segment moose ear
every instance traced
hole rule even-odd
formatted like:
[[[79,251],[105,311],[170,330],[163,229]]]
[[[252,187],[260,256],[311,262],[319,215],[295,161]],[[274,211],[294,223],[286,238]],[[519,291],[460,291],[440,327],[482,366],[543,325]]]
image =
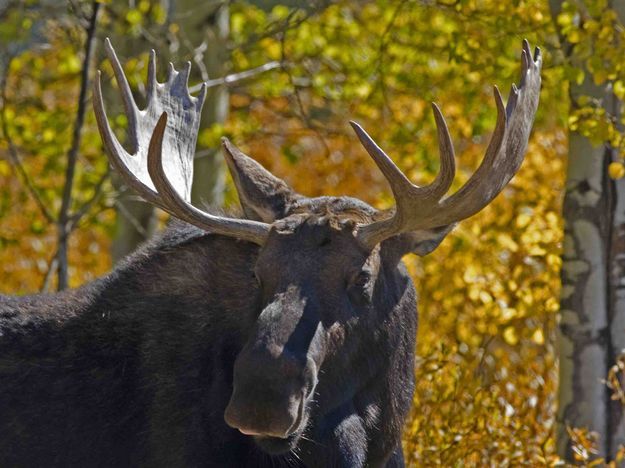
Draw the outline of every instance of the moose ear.
[[[226,161],[236,187],[245,216],[249,219],[270,223],[285,216],[294,202],[305,197],[296,193],[282,180],[273,175],[258,163],[235,147],[228,139],[223,138],[222,142]]]
[[[457,223],[453,223],[448,225],[426,230],[421,230],[408,232],[396,235],[383,241],[381,245],[382,249],[395,257],[399,261],[404,254],[413,253],[420,256],[424,256],[435,250],[445,237],[455,227]]]

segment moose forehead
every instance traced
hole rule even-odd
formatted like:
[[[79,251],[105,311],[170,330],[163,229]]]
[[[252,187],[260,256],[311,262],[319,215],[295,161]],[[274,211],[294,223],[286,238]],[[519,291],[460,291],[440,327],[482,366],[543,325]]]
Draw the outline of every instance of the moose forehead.
[[[345,196],[340,197],[322,196],[323,197],[307,198],[303,197],[295,201],[289,209],[287,215],[300,214],[312,214],[320,216],[326,216],[333,215],[346,220],[351,218],[354,222],[361,223],[365,223],[373,221],[379,212],[368,204],[358,199]]]
[[[259,259],[260,263],[270,263],[274,256],[287,254],[296,257],[323,260],[329,256],[355,262],[367,260],[369,252],[365,247],[360,245],[354,234],[358,224],[370,222],[378,212],[362,201],[348,197],[319,197],[300,201],[292,206],[286,217],[274,222],[265,247]]]

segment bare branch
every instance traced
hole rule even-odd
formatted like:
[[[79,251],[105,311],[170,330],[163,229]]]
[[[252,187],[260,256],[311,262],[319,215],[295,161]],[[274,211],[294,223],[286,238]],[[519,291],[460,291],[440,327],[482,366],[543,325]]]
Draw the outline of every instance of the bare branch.
[[[58,250],[57,254],[58,266],[58,291],[66,288],[68,284],[68,274],[67,243],[70,232],[70,211],[72,200],[72,192],[76,166],[81,139],[81,134],[86,112],[86,97],[89,84],[89,70],[94,48],[95,36],[98,14],[100,10],[100,3],[95,0],[92,4],[92,12],[89,23],[85,45],[85,53],[81,75],[81,83],[78,101],[78,108],[74,126],[72,142],[67,155],[67,162],[65,178],[65,184],[62,197],[62,202],[58,217],[57,229],[58,233]]]
[[[326,158],[330,153],[330,149],[324,137],[323,132],[319,127],[312,122],[309,115],[306,111],[300,92],[300,88],[293,75],[287,67],[288,60],[286,54],[286,47],[287,29],[281,34],[280,41],[281,61],[283,72],[286,72],[297,105],[294,111],[299,119],[304,123],[304,125],[313,131],[324,148]]]
[[[225,85],[230,85],[235,83],[255,76],[274,69],[282,68],[283,66],[279,61],[272,61],[257,67],[240,72],[227,75],[221,78],[211,79],[196,85],[189,88],[190,93],[198,92],[204,84],[208,89],[209,88]]]
[[[91,197],[83,203],[83,205],[70,216],[69,221],[70,221],[69,230],[72,231],[76,228],[78,224],[85,214],[87,214],[92,207],[100,198],[103,193],[104,183],[109,179],[110,173],[110,168],[107,164],[107,168],[104,174],[100,178],[96,184],[93,191]]]

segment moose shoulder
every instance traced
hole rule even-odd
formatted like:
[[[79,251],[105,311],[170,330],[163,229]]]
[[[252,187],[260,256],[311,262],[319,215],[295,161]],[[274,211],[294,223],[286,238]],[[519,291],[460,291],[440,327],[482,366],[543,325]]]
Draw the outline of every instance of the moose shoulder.
[[[434,105],[441,155],[441,171],[432,184],[421,188],[412,184],[358,124],[352,124],[360,140],[390,183],[397,207],[384,213],[350,197],[308,198],[294,191],[224,139],[224,152],[242,203],[243,217],[227,217],[202,211],[190,205],[192,162],[204,93],[192,98],[187,91],[188,67],[180,73],[171,68],[167,83],[156,82],[153,53],[149,65],[147,109],[138,110],[116,55],[107,40],[106,49],[118,82],[128,117],[128,153],[109,128],[98,79],[94,88],[94,109],[111,164],[142,197],[180,220],[105,277],[78,289],[52,295],[0,298],[0,466],[292,466],[321,467],[402,466],[401,429],[411,404],[414,385],[413,365],[417,323],[415,290],[400,258],[407,253],[427,254],[437,246],[456,223],[482,209],[504,188],[522,162],[538,101],[541,60],[538,48],[532,56],[528,43],[523,42],[521,84],[513,88],[506,107],[495,87],[498,122],[482,163],[462,189],[445,198],[454,176],[453,146],[442,114]]]

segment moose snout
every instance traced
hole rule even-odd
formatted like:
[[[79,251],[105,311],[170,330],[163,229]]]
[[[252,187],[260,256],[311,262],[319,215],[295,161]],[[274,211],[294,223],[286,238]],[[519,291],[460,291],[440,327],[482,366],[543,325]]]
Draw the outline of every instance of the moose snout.
[[[265,394],[250,398],[241,397],[235,390],[225,413],[225,420],[228,425],[237,429],[242,433],[246,435],[281,438],[285,439],[297,431],[304,416],[304,396],[291,396],[286,403],[279,401],[268,401]]]
[[[311,359],[300,359],[285,352],[277,358],[265,353],[251,352],[246,354],[244,350],[235,364],[233,393],[224,415],[225,420],[228,425],[247,435],[278,438],[285,439],[302,428],[306,418],[306,403],[314,390],[317,380],[316,366]]]

